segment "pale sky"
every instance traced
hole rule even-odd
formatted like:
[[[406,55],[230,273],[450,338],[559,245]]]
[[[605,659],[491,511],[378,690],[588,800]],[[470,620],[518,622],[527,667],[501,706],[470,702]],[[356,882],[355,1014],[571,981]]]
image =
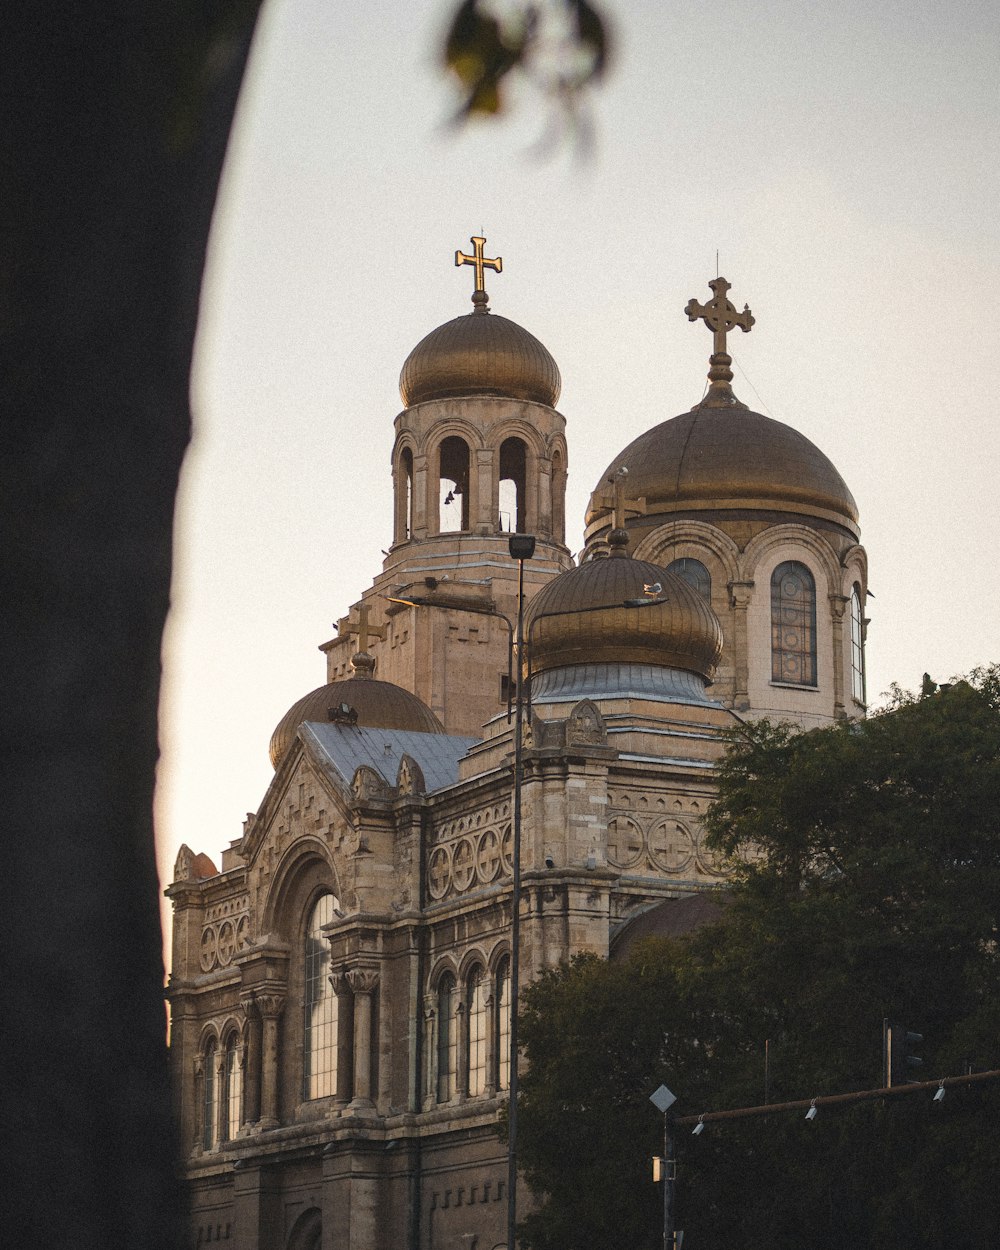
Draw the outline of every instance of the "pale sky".
[[[1000,570],[995,535],[1000,469],[994,354],[1000,323],[997,206],[1000,201],[1000,17],[995,3],[715,3],[601,0],[618,33],[614,71],[593,102],[597,149],[582,163],[567,144],[543,160],[530,151],[546,125],[544,106],[527,96],[510,119],[457,132],[444,125],[455,103],[435,61],[451,0],[266,0],[229,154],[205,281],[193,391],[195,430],[179,497],[173,605],[165,646],[157,823],[164,884],[182,841],[218,860],[268,787],[268,738],[289,705],[326,680],[321,644],[378,571],[392,532],[390,461],[400,368],[415,343],[436,326],[471,309],[471,271],[454,268],[454,251],[482,232],[504,271],[487,279],[492,308],[542,339],[561,367],[569,452],[567,542],[579,551],[586,500],[614,455],[642,431],[689,408],[701,398],[712,337],[682,313],[688,299],[708,300],[717,257],[737,308],[749,302],[757,325],[732,339],[737,395],[751,407],[799,429],[833,460],[857,499],[870,566],[869,690],[874,699],[894,681],[913,688],[927,669],[938,681],[999,657]]]

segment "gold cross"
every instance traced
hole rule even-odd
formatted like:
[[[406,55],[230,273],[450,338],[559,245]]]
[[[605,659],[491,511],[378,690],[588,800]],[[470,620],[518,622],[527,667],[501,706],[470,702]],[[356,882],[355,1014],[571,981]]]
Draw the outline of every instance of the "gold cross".
[[[622,466],[607,482],[611,489],[601,489],[592,495],[591,506],[598,514],[610,512],[612,516],[612,529],[621,530],[625,529],[627,512],[637,515],[644,515],[646,511],[646,497],[631,499],[626,498],[626,489],[628,469]]]
[[[359,619],[356,625],[347,618],[338,623],[338,633],[342,635],[346,634],[357,638],[359,653],[367,653],[370,639],[386,639],[386,625],[376,626],[369,624],[369,606],[363,603],[359,606],[358,613]]]
[[[738,326],[744,333],[749,332],[755,320],[746,304],[742,313],[737,313],[735,306],[728,300],[727,293],[731,284],[723,278],[719,277],[707,284],[714,293],[714,298],[704,306],[700,304],[692,297],[684,309],[690,321],[702,318],[714,334],[714,354],[726,354],[726,335]]]
[[[476,291],[485,292],[484,279],[484,268],[490,268],[498,273],[502,272],[502,258],[498,257],[493,259],[485,258],[483,254],[486,238],[481,236],[472,236],[470,240],[474,246],[474,255],[465,255],[460,249],[456,251],[455,263],[458,268],[466,264],[475,266]]]

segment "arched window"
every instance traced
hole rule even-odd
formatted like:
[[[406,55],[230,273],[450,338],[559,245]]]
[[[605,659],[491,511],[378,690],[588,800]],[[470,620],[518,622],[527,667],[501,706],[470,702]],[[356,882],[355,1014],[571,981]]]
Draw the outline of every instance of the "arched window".
[[[230,1036],[226,1045],[222,1070],[222,1086],[220,1102],[220,1135],[222,1141],[230,1141],[237,1136],[241,1125],[242,1109],[242,1067],[240,1055],[240,1044],[238,1035],[234,1032]]]
[[[440,981],[438,991],[438,1085],[437,1096],[438,1102],[449,1102],[455,1096],[457,1063],[457,996],[455,979],[447,973]]]
[[[565,510],[566,468],[560,451],[557,449],[553,452],[552,459],[551,487],[552,493],[551,507],[552,527],[553,538],[560,542],[564,541],[565,533]]]
[[[525,444],[519,438],[508,438],[501,444],[499,456],[499,528],[506,532],[525,532],[527,528],[525,505],[526,468],[527,456]]]
[[[699,593],[706,602],[711,603],[711,576],[706,566],[697,559],[685,557],[672,561],[667,567],[667,571],[680,577]]]
[[[864,622],[860,590],[856,583],[852,589],[851,602],[851,647],[852,669],[852,693],[855,700],[862,704],[866,704],[866,682],[864,640]]]
[[[808,568],[799,562],[788,561],[776,566],[771,579],[772,681],[811,686],[817,685],[816,602],[815,581]]]
[[[412,537],[413,527],[413,457],[410,448],[404,448],[400,457],[399,467],[400,479],[398,484],[401,508],[400,516],[401,530],[397,541],[404,541]]]
[[[488,1029],[487,1024],[487,981],[482,967],[476,967],[469,976],[466,995],[468,1046],[468,1095],[482,1094],[486,1090]]]
[[[218,1059],[216,1042],[213,1038],[205,1048],[203,1067],[203,1145],[206,1150],[212,1148],[216,1140],[218,1100],[218,1089],[216,1068]]]
[[[439,455],[440,463],[439,486],[440,505],[439,510],[439,529],[441,533],[469,530],[469,448],[462,438],[450,435],[440,444]]]
[[[509,1089],[510,1077],[510,968],[509,959],[505,958],[499,965],[495,974],[495,986],[494,997],[495,1011],[494,1028],[496,1063],[496,1085],[498,1090]]]
[[[321,895],[312,906],[307,923],[304,944],[304,1035],[303,1098],[312,1099],[332,1095],[336,1092],[337,1062],[337,999],[329,980],[329,946],[321,929],[335,919],[336,896],[329,892]]]

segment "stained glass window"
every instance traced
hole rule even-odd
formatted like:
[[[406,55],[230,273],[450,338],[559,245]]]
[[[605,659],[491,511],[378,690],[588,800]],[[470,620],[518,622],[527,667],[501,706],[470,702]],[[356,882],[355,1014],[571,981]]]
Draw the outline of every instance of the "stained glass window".
[[[808,568],[799,562],[789,561],[777,566],[771,578],[772,680],[777,682],[813,686],[817,685],[816,642],[816,599],[815,582]]]
[[[213,1039],[208,1045],[204,1054],[203,1073],[203,1144],[205,1149],[210,1149],[215,1143],[217,1119],[217,1081],[216,1077],[217,1053],[216,1043]]]
[[[859,587],[855,585],[852,590],[851,601],[851,645],[852,667],[852,693],[855,700],[862,704],[866,703],[866,684],[864,642],[864,621]]]
[[[332,1095],[336,1092],[337,1060],[337,999],[329,980],[329,945],[322,931],[323,926],[334,921],[336,901],[334,894],[326,893],[318,899],[311,910],[305,934],[304,969],[304,1098],[311,1099]]]
[[[711,576],[705,565],[696,559],[684,557],[674,560],[667,567],[667,571],[680,577],[701,595],[707,602],[711,603]]]
[[[504,959],[497,969],[495,985],[495,1026],[497,1069],[497,1089],[502,1090],[508,1089],[510,1081],[510,969],[509,960]]]
[[[445,975],[440,982],[438,992],[438,1102],[448,1102],[454,1097],[457,1062],[457,1048],[456,1013],[457,999],[455,982],[453,976]]]
[[[468,1095],[482,1094],[486,1087],[487,1065],[487,982],[482,967],[476,967],[469,976],[467,994],[468,1062]]]

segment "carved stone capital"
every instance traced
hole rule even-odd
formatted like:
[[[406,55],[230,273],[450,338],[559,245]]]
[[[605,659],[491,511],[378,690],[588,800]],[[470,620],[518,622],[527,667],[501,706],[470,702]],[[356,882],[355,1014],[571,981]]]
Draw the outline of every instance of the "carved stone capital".
[[[845,615],[850,601],[848,597],[840,594],[830,594],[829,599],[833,618],[838,621],[843,620]]]
[[[280,1016],[284,1008],[286,1000],[286,994],[272,991],[265,991],[256,993],[256,1002],[262,1016],[266,1019],[275,1019]]]
[[[350,987],[347,973],[341,969],[333,970],[329,975],[329,982],[333,989],[335,994],[339,997],[348,993]]]
[[[731,581],[728,585],[731,607],[740,610],[747,610],[752,599],[754,586],[754,581]]]
[[[354,995],[371,995],[378,986],[379,975],[377,970],[368,968],[353,968],[346,972],[347,981]]]

